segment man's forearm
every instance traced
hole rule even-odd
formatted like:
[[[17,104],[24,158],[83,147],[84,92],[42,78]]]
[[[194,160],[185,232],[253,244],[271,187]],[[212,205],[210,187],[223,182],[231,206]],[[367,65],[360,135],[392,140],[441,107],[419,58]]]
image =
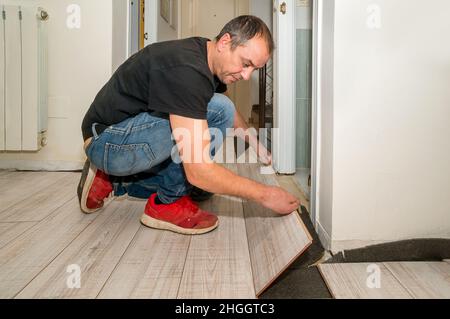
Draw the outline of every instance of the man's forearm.
[[[245,134],[249,128],[248,125],[238,110],[236,109],[234,120],[234,128],[237,136],[249,143],[252,148],[256,149],[258,142],[257,136],[252,134]],[[243,134],[240,133],[245,133]]]
[[[268,187],[265,185],[237,175],[231,171],[215,163],[210,163],[208,164],[185,164],[185,168],[186,174],[190,183],[204,190],[214,193],[235,196],[259,202],[263,199]]]

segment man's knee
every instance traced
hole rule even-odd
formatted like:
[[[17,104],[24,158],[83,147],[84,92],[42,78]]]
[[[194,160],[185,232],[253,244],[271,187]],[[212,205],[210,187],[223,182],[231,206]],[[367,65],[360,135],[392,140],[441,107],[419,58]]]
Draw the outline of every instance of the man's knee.
[[[208,105],[208,120],[209,124],[213,124],[214,127],[220,126],[222,127],[229,128],[233,127],[234,121],[235,111],[235,107],[233,102],[226,96],[222,94],[215,93],[213,97]]]

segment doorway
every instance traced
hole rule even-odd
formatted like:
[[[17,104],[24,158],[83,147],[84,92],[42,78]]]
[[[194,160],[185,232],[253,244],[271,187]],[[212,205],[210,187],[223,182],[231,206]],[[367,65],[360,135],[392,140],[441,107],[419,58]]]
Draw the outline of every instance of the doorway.
[[[180,34],[181,38],[185,38],[195,36],[201,36],[213,40],[219,33],[225,24],[234,18],[240,15],[249,14],[250,10],[249,5],[249,0],[186,0],[181,2],[181,19]],[[250,86],[252,85],[247,81],[242,81],[228,86],[228,95],[235,104],[237,108],[244,118],[248,121],[251,115]]]
[[[296,169],[294,179],[297,184],[303,192],[308,200],[310,200],[311,190],[311,174],[312,142],[312,71],[313,31],[313,10],[312,1],[304,1],[302,5],[297,7],[296,32],[296,108]]]
[[[137,52],[144,47],[145,43],[145,38],[149,36],[145,33],[145,0],[129,0],[128,8],[129,16],[129,23],[128,52],[128,56],[130,56]]]
[[[172,18],[178,15],[168,28],[161,19],[161,0],[145,0],[143,5],[145,32],[148,36],[144,40],[144,45],[159,41],[184,38],[192,36],[201,36],[213,39],[228,20],[242,14],[253,14],[264,20],[274,34],[279,62],[273,66],[274,114],[274,126],[282,127],[283,133],[273,137],[273,155],[278,167],[273,167],[282,174],[291,174],[299,187],[311,202],[311,217],[314,224],[316,219],[316,170],[316,154],[319,150],[316,124],[317,105],[317,76],[315,70],[318,63],[317,30],[312,30],[318,26],[317,17],[321,0],[288,1],[266,0],[171,0]],[[229,88],[229,92],[238,109],[246,119],[250,119],[253,105],[259,103],[259,81],[257,71],[251,81],[238,83]],[[282,13],[283,2],[287,7],[287,14]],[[289,16],[288,21],[275,21],[277,14],[279,20],[285,20]],[[284,53],[289,50],[289,57]],[[283,68],[276,75],[277,69]],[[289,71],[289,77],[284,75]]]

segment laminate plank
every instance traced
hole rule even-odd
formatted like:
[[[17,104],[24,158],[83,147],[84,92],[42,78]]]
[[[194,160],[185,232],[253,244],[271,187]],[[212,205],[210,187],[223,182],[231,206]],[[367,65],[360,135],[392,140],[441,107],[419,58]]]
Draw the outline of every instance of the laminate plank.
[[[395,278],[385,265],[381,264],[359,263],[347,263],[343,264],[319,264],[318,268],[328,287],[332,295],[337,299],[402,299],[410,299],[412,297],[399,281]],[[370,276],[376,276],[377,269],[373,266],[379,267],[379,288],[377,287],[376,278]]]
[[[141,226],[129,247],[99,294],[97,298],[110,298],[156,299],[175,299],[179,288],[187,252],[191,237],[167,231],[152,229]]]
[[[276,175],[276,179],[279,185],[300,199],[301,203],[301,205],[305,207],[309,214],[310,210],[310,204],[303,193],[300,189],[296,184],[292,177],[293,176],[285,175]],[[301,213],[301,211],[298,212]]]
[[[73,198],[49,216],[0,249],[0,298],[12,298],[19,292],[38,274],[98,216],[94,214],[90,215],[83,214],[80,210],[77,198]]]
[[[253,284],[252,270],[247,242],[246,229],[241,199],[228,196],[215,195],[200,206],[204,209],[219,215],[219,225],[217,229],[201,236],[193,236],[191,240],[178,295],[179,299],[197,299],[201,298],[216,299],[242,298],[247,299],[255,298],[255,292]],[[236,165],[226,165],[233,171],[237,172]]]
[[[415,299],[446,299],[450,298],[450,264],[442,262],[387,262],[385,265],[397,279],[409,292]]]
[[[0,212],[6,211],[9,207],[22,201],[28,197],[38,192],[41,192],[51,185],[60,181],[67,177],[71,173],[63,172],[40,172],[18,172],[11,176],[11,178],[6,182],[0,184]],[[74,192],[76,194],[75,189]]]
[[[17,173],[17,171],[13,170],[6,169],[2,169],[1,171],[0,169],[0,179],[7,178],[15,173]],[[1,87],[0,89],[1,91]]]
[[[31,227],[37,223],[35,222],[20,222],[18,223],[0,223],[0,248],[4,246],[13,240],[24,232]]]
[[[244,213],[246,224],[247,236],[251,260],[254,283],[256,295],[258,296],[297,258],[311,245],[312,239],[305,226],[301,220],[297,212],[282,216],[251,201],[243,201]],[[275,179],[274,175],[264,175],[260,174],[260,165],[256,164],[243,164],[238,166],[239,175],[270,185],[278,185]]]
[[[135,235],[140,226],[139,218],[144,208],[144,202],[128,202],[124,200],[116,200],[106,207],[99,215],[75,240],[18,294],[16,298],[87,298],[91,299],[96,297],[109,277]],[[67,284],[68,279],[71,274],[67,272],[69,265],[75,265],[80,275],[80,287],[75,289]]]
[[[15,181],[24,179],[23,176],[28,172],[12,170],[2,170],[0,174],[0,181],[1,179],[2,183],[0,186],[0,190],[8,189],[10,185],[5,185],[4,182],[7,181],[14,184]]]
[[[39,221],[43,219],[72,198],[77,196],[76,191],[77,184],[80,177],[80,173],[66,173],[62,179],[58,179],[52,184],[36,192],[4,210],[5,211],[0,212],[0,220],[3,222],[8,222]]]

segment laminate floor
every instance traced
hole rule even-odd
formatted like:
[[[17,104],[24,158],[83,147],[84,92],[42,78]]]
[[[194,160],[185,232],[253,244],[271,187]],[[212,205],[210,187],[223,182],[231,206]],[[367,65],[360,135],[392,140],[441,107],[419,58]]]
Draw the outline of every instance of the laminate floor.
[[[335,298],[340,299],[344,298],[359,299],[386,298],[390,299],[395,298],[408,299],[412,298],[417,299],[450,299],[450,263],[443,261],[441,262],[397,262],[375,263],[351,263],[321,264],[318,267],[330,291]]]
[[[214,212],[219,216],[220,226],[212,232],[198,236],[188,236],[148,228],[140,224],[139,220],[146,203],[122,197],[115,200],[99,213],[87,215],[80,211],[75,191],[81,173],[16,172],[0,171],[0,177],[3,181],[0,199],[0,298],[256,298],[311,244],[311,238],[297,212],[284,216],[279,216],[261,206],[233,197],[215,195],[200,206]],[[275,175],[261,175],[258,164],[228,164],[229,168],[241,174],[266,183],[276,185]]]

